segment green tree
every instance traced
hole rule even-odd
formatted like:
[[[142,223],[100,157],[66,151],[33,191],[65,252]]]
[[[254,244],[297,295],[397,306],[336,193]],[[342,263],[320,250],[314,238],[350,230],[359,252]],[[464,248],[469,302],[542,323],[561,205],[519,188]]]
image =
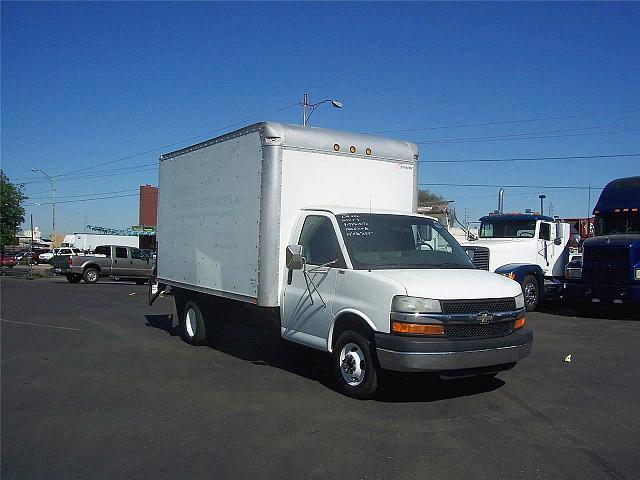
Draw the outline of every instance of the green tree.
[[[418,195],[418,205],[423,205],[428,204],[434,202],[438,202],[445,201],[445,198],[428,190],[419,190]]]
[[[16,233],[19,227],[24,221],[24,209],[22,204],[28,197],[25,196],[22,185],[16,185],[12,184],[0,168],[0,198],[1,202],[0,217],[0,248],[4,250],[5,245],[13,245],[17,243]]]

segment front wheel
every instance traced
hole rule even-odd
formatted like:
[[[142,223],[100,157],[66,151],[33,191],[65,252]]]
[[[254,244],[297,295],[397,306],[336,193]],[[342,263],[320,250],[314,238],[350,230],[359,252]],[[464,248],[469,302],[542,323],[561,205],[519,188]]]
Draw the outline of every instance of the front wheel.
[[[374,394],[378,386],[378,378],[379,374],[373,346],[369,340],[357,332],[346,331],[339,336],[332,354],[333,368],[338,391],[349,397],[358,398],[366,398]]]
[[[522,291],[523,293],[526,311],[533,311],[536,309],[539,302],[539,286],[537,281],[535,277],[531,275],[527,275],[524,279],[522,285]]]

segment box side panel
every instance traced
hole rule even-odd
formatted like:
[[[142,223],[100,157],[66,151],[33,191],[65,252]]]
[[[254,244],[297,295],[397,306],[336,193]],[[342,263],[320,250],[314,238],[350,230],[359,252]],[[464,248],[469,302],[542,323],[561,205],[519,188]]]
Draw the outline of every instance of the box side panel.
[[[262,150],[259,130],[251,133],[163,159],[160,163],[158,225],[157,229],[158,249],[157,271],[159,279],[192,287],[196,290],[222,294],[255,302],[258,294],[258,256]]]
[[[282,199],[280,233],[280,248],[283,253],[289,243],[296,243],[297,239],[289,238],[301,209],[309,206],[336,205],[348,207],[393,210],[408,212],[415,211],[414,197],[415,197],[414,161],[387,161],[358,157],[284,149],[282,172]],[[284,266],[284,255],[280,257],[280,289],[282,285]]]

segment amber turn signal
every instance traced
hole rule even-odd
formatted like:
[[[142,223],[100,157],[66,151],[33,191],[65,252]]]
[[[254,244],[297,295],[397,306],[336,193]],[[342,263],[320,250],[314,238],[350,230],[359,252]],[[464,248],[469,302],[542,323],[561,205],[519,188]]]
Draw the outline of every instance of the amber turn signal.
[[[525,317],[524,317],[517,319],[514,323],[514,330],[516,330],[522,328],[525,324]]]
[[[392,324],[392,328],[393,332],[398,333],[408,334],[431,335],[444,335],[444,326],[437,324],[418,324],[398,322],[393,321]]]

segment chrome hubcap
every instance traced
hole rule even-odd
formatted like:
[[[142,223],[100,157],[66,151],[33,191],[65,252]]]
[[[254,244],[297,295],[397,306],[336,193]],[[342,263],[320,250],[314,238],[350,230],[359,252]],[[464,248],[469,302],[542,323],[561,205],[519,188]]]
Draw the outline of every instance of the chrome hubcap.
[[[524,295],[526,303],[529,304],[535,303],[535,302],[537,298],[537,290],[535,285],[531,283],[529,283],[525,288]]]
[[[197,329],[197,315],[194,309],[190,308],[187,312],[185,320],[185,325],[187,333],[190,337],[194,337]]]
[[[347,384],[351,386],[357,386],[364,380],[366,368],[365,358],[361,349],[355,343],[347,343],[342,349],[340,355],[340,369],[342,377]]]
[[[89,272],[88,272],[87,276],[90,282],[91,281],[95,281],[97,277],[97,273],[95,271],[91,271]]]

